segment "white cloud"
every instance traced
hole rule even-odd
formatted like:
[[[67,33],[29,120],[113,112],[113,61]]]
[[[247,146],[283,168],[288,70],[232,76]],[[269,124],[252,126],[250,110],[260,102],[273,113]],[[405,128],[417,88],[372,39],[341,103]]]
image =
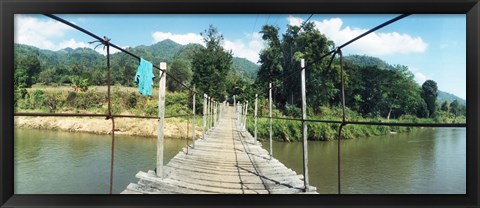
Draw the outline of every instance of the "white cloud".
[[[71,38],[72,39],[68,40],[62,42],[57,46],[61,49],[69,47],[72,48],[80,48],[89,47],[91,46],[87,43],[81,42],[77,42],[75,39]]]
[[[41,20],[37,18],[23,15],[15,15],[14,34],[15,34],[14,41],[16,43],[24,44],[34,46],[43,49],[53,50],[54,51],[66,48],[89,48],[93,49],[97,45],[84,42],[78,41],[73,38],[66,40],[64,39],[66,32],[74,29],[64,24],[54,20]],[[95,50],[101,54],[106,55],[106,50],[103,50],[103,46],[100,46]],[[112,54],[120,51],[112,47],[109,52]]]
[[[198,34],[193,33],[181,34],[175,34],[168,32],[154,32],[152,35],[154,42],[155,43],[168,39],[169,39],[177,43],[184,45],[191,43],[196,43],[205,46],[202,36]]]
[[[230,50],[231,50],[234,55],[235,56],[245,58],[254,63],[257,63],[259,58],[259,53],[264,47],[264,45],[261,34],[255,32],[250,35],[247,35],[247,40],[238,39],[234,41],[232,41],[225,39],[224,44],[225,49]]]
[[[346,47],[353,53],[370,55],[374,56],[399,54],[420,53],[425,52],[428,46],[421,37],[413,37],[408,34],[401,34],[397,32],[390,32],[386,33],[378,32],[373,32]],[[339,18],[334,18],[321,21],[313,21],[315,24],[317,29],[328,38],[334,41],[337,46],[341,45],[367,31],[367,29],[356,28],[352,28],[348,26],[343,27],[343,21]],[[287,19],[290,25],[299,25],[304,21],[297,17],[289,16]]]
[[[64,37],[66,31],[73,29],[64,24],[53,20],[47,20],[43,21],[36,18],[22,15],[15,15],[14,24],[14,42],[24,44],[35,46],[44,49],[56,50],[61,49],[51,39]]]
[[[223,47],[227,50],[231,50],[234,56],[238,57],[245,58],[257,64],[259,57],[259,53],[264,46],[260,33],[254,32],[254,33],[245,35],[245,38],[233,40],[230,40],[225,38],[223,42]],[[168,32],[154,32],[152,35],[153,41],[154,43],[169,39],[177,43],[184,45],[191,43],[196,43],[205,46],[202,35],[192,33],[182,34],[175,34]]]
[[[420,85],[421,85],[427,80],[427,76],[418,70],[417,68],[413,67],[408,67],[410,71],[414,74],[414,80]]]
[[[303,20],[300,18],[289,15],[291,16],[287,17],[287,19],[290,25],[295,26],[300,26],[302,24]]]
[[[415,80],[418,84],[422,85],[427,79],[427,78],[423,73],[419,72],[415,72],[414,74],[415,76]]]

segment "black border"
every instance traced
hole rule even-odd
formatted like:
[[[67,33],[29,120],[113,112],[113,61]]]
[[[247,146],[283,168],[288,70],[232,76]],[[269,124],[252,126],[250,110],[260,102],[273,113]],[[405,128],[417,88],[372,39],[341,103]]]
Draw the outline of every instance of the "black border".
[[[105,0],[89,0],[85,1],[75,0],[2,0],[0,4],[0,34],[1,38],[0,75],[0,131],[1,135],[0,150],[0,206],[5,207],[116,207],[174,207],[231,207],[235,206],[266,207],[371,207],[479,207],[479,153],[480,149],[478,141],[480,124],[479,103],[480,97],[479,84],[480,14],[480,5],[479,0],[323,0],[245,0],[241,1],[233,0],[166,0],[123,0],[119,1]],[[284,13],[348,13],[355,14],[390,13],[399,14],[403,13],[450,14],[454,13],[467,14],[467,171],[467,195],[320,195],[316,196],[304,195],[271,195],[265,196],[245,195],[144,195],[140,196],[124,195],[13,195],[13,188],[13,42],[13,17],[15,13],[89,14],[100,13],[167,13],[171,14],[194,13],[227,14]]]

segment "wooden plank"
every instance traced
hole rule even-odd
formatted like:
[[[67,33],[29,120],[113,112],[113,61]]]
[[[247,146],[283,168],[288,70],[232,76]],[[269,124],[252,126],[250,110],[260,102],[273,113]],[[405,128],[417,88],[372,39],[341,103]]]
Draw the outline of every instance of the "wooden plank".
[[[218,112],[216,101],[210,100],[207,110],[210,114],[210,118],[207,117],[207,125],[210,129],[204,140],[196,140],[194,149],[189,149],[189,155],[181,151],[164,166],[164,178],[157,177],[155,171],[141,172],[137,173],[136,177],[140,179],[137,184],[130,184],[123,193],[144,193],[148,194],[157,193],[216,194],[214,193],[233,194],[302,194],[315,193],[315,187],[310,187],[310,191],[304,192],[304,186],[303,175],[298,174],[274,158],[270,159],[270,153],[262,147],[248,131],[240,131],[245,121],[240,115],[235,123],[232,117],[234,109],[230,107],[219,119],[217,125],[213,126],[214,118],[213,114]],[[246,114],[246,105],[242,114]],[[228,115],[231,119],[225,119]]]

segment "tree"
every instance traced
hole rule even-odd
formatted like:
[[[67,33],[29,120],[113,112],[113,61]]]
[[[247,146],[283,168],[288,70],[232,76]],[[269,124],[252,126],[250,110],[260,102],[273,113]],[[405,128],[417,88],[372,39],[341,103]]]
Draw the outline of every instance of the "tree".
[[[261,65],[257,74],[257,78],[256,83],[261,88],[264,95],[268,95],[268,87],[269,83],[272,83],[272,87],[277,89],[281,88],[280,83],[278,79],[283,70],[282,66],[282,62],[283,56],[280,46],[280,41],[278,36],[278,32],[279,28],[269,25],[264,25],[260,32],[262,35],[262,39],[267,43],[267,47],[262,50],[259,55],[259,62]]]
[[[445,112],[449,112],[450,105],[449,104],[447,100],[446,100],[442,103],[441,108],[441,110]]]
[[[268,84],[271,81],[273,89],[273,98],[276,105],[282,108],[286,105],[287,101],[294,105],[299,105],[301,101],[301,96],[294,96],[300,93],[300,78],[299,74],[300,64],[300,59],[305,59],[306,68],[306,83],[308,91],[307,103],[309,103],[313,106],[327,105],[331,105],[338,102],[338,88],[340,69],[337,65],[327,69],[329,60],[320,58],[332,48],[333,42],[328,40],[315,26],[314,22],[309,22],[302,27],[289,25],[280,42],[278,35],[278,27],[267,25],[263,26],[261,31],[263,40],[267,43],[267,47],[261,51],[259,64],[261,64],[257,78],[257,83],[263,90],[264,94],[267,94]]]
[[[424,82],[422,86],[422,97],[424,100],[427,106],[429,113],[429,115],[431,118],[434,114],[436,110],[436,105],[435,103],[437,98],[438,92],[437,83],[434,81],[432,80],[428,80]]]
[[[202,92],[206,93],[210,96],[219,101],[224,99],[226,95],[226,80],[228,73],[231,69],[232,63],[232,51],[227,51],[222,47],[223,37],[214,26],[210,25],[209,29],[205,31],[201,34],[206,45],[206,48],[201,48],[192,58],[192,67],[194,73],[192,83],[196,85],[197,89]]]
[[[15,64],[14,82],[17,87],[30,87],[33,85],[32,84],[36,83],[36,77],[41,70],[40,62],[39,61],[36,55],[28,55],[24,57],[20,56],[16,56],[15,59]]]
[[[458,100],[454,100],[454,102],[453,100],[451,104],[450,102],[450,111],[454,116],[454,122],[457,116],[461,115],[461,109],[462,111],[460,103],[459,104]]]
[[[173,76],[184,85],[188,85],[192,79],[193,73],[186,62],[181,60],[176,59],[171,63],[169,68],[168,73]],[[167,78],[167,84],[166,82],[167,88],[168,90],[173,92],[182,90],[183,86],[178,82],[172,79]]]
[[[79,76],[72,76],[70,77],[71,85],[74,89],[76,93],[77,92],[80,90],[82,92],[86,92],[88,89],[89,84],[88,79],[84,79]]]

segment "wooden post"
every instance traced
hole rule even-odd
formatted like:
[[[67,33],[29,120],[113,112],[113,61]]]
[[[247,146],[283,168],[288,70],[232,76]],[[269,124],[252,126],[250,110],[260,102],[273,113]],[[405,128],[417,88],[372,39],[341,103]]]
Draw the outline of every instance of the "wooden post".
[[[207,96],[207,134],[210,129],[210,118],[211,114],[210,110],[211,102],[211,98]]]
[[[247,130],[247,121],[248,107],[248,101],[246,101],[245,109],[244,122],[244,130]]]
[[[210,97],[210,106],[209,104],[210,110],[210,115],[209,120],[210,118],[209,122],[210,124],[210,129],[213,128],[213,102],[214,102],[213,98]]]
[[[310,191],[309,190],[309,184],[308,163],[308,156],[307,135],[307,122],[305,121],[307,118],[307,114],[306,93],[305,72],[305,63],[304,59],[301,59],[301,65],[302,69],[301,74],[301,85],[302,107],[302,125],[303,129],[302,133],[303,139],[302,141],[303,145],[303,161],[304,183],[304,192]]]
[[[217,122],[217,101],[214,101],[213,110],[214,108],[213,113],[214,111],[213,116],[214,114],[213,121],[213,126],[216,126]]]
[[[241,129],[242,129],[243,121],[244,107],[245,106],[240,104],[239,117],[239,124]]]
[[[192,112],[193,116],[192,121],[192,148],[195,148],[195,101],[196,93],[194,92],[193,95],[193,99]],[[195,92],[195,84],[193,87],[193,92],[194,90]]]
[[[203,97],[204,98],[203,101],[203,117],[202,134],[202,139],[205,139],[206,129],[206,117],[207,109],[206,111],[207,107],[207,96],[205,93]]]
[[[163,178],[163,165],[164,143],[164,124],[165,102],[166,80],[166,76],[167,66],[166,62],[160,62],[160,69],[164,71],[160,71],[159,91],[158,112],[159,121],[158,122],[157,148],[157,152],[156,173],[157,177]]]
[[[257,140],[257,112],[258,98],[258,94],[256,94],[255,97],[255,105],[254,120],[254,138],[256,142]]]
[[[233,99],[234,105],[233,103],[234,111],[234,117],[236,120],[236,99],[235,95],[233,95]]]
[[[213,127],[212,118],[213,114],[212,116],[212,108],[213,100],[210,96],[209,101],[209,130]]]
[[[269,143],[270,159],[272,158],[272,133],[273,135],[272,128],[272,83],[269,83],[269,121],[270,125],[269,132],[270,132],[269,139]]]
[[[219,103],[217,100],[215,107],[215,113],[216,117],[215,115],[215,121],[216,125],[218,125],[219,111]]]

